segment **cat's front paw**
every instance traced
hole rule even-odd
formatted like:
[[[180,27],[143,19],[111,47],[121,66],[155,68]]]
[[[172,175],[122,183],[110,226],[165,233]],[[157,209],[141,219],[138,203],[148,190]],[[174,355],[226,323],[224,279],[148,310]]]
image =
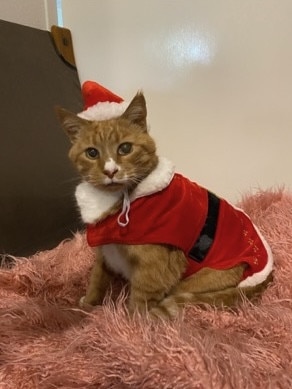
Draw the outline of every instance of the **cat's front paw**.
[[[176,319],[179,314],[179,308],[172,296],[168,296],[170,297],[167,297],[163,300],[156,306],[151,308],[149,312],[150,317],[157,319],[167,320],[171,320]]]

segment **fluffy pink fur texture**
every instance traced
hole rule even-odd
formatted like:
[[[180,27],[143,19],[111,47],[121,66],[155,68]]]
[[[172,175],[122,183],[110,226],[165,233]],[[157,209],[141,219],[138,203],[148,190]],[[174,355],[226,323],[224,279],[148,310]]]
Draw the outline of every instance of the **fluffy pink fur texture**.
[[[212,308],[204,310],[197,307],[187,307],[175,322],[152,322],[146,318],[136,317],[130,320],[124,308],[126,290],[120,294],[120,285],[118,280],[113,294],[114,298],[108,297],[103,306],[98,307],[91,313],[85,313],[77,307],[77,301],[84,292],[93,260],[93,254],[86,244],[83,234],[78,234],[71,240],[62,243],[55,249],[37,254],[29,259],[19,258],[14,268],[1,270],[0,307],[0,389],[99,388],[170,388],[184,389],[193,388],[258,388],[292,388],[292,194],[284,190],[268,190],[245,196],[240,204],[257,224],[271,245],[275,256],[274,282],[255,306],[245,301],[236,311],[218,311]]]

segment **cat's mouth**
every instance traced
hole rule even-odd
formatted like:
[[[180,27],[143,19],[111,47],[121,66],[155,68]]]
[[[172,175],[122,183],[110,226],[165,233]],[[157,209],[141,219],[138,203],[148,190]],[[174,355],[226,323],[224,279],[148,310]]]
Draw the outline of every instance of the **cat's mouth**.
[[[130,180],[126,177],[118,178],[120,177],[115,177],[109,178],[111,177],[106,177],[103,181],[103,187],[108,190],[114,191],[115,190],[120,190],[129,186],[130,182]]]
[[[106,182],[103,186],[106,190],[113,191],[121,190],[125,185],[125,183],[113,181],[112,182],[107,183]]]

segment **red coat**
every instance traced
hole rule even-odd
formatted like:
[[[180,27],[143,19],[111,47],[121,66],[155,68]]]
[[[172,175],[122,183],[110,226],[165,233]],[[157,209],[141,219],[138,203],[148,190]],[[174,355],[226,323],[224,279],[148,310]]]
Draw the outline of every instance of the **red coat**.
[[[96,246],[110,244],[167,244],[180,248],[188,259],[188,265],[184,277],[189,276],[204,267],[209,267],[215,269],[227,269],[243,263],[248,265],[243,277],[246,285],[253,285],[263,281],[272,269],[272,256],[268,246],[246,214],[242,211],[230,205],[227,201],[220,199],[218,219],[216,229],[215,237],[211,247],[203,261],[199,262],[189,257],[189,253],[197,240],[204,225],[208,210],[208,191],[179,174],[175,174],[169,185],[160,191],[137,199],[130,203],[129,222],[126,226],[120,226],[117,221],[119,213],[109,216],[105,219],[94,224],[89,224],[87,228],[87,238],[90,246]]]

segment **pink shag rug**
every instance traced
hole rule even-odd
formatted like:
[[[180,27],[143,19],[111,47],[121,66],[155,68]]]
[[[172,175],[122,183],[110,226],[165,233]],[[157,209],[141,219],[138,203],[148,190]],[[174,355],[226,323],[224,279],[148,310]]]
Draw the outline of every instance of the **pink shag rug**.
[[[257,224],[271,245],[275,256],[274,282],[255,306],[246,302],[235,312],[187,307],[176,322],[154,322],[138,317],[129,320],[124,306],[125,290],[115,300],[109,297],[103,306],[97,308],[91,313],[85,313],[78,308],[77,301],[84,292],[93,258],[93,254],[86,244],[83,234],[78,234],[71,240],[62,243],[55,249],[37,254],[28,259],[17,259],[15,268],[0,270],[0,389],[98,388],[170,388],[190,389],[197,388],[258,388],[292,388],[292,193],[280,190],[260,191],[256,194],[244,196],[240,205]]]

